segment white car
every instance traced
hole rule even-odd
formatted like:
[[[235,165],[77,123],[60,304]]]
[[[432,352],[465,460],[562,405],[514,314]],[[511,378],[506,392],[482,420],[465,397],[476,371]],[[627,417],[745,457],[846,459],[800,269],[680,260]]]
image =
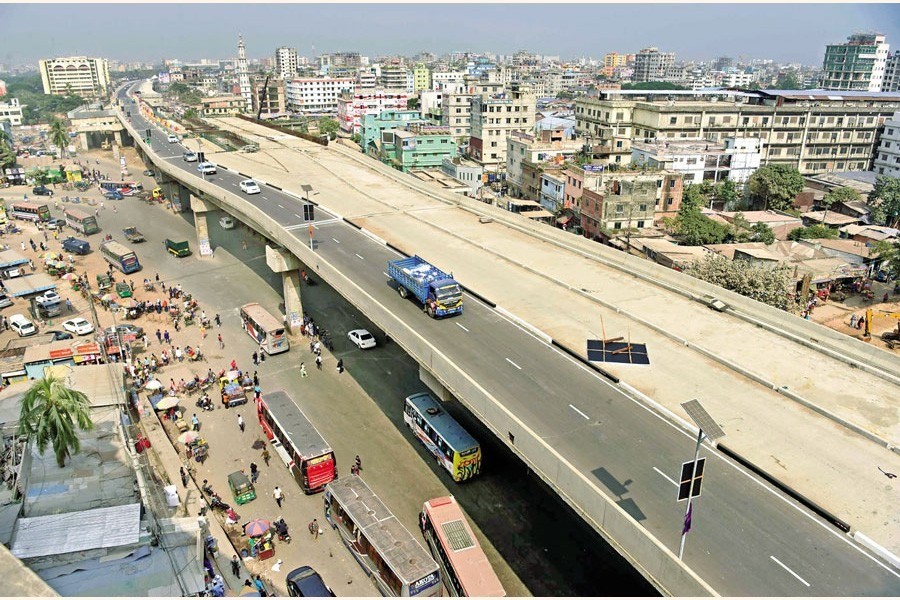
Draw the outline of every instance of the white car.
[[[212,163],[208,162],[203,162],[198,164],[198,171],[203,175],[207,175],[216,174],[217,172],[216,166]]]
[[[37,334],[37,329],[33,323],[28,318],[21,314],[14,314],[9,319],[9,325],[11,329],[17,333],[20,337],[24,337]]]
[[[226,216],[219,218],[219,223],[222,229],[229,230],[234,229],[235,225],[234,221],[231,217]]]
[[[42,305],[59,303],[61,301],[60,297],[57,292],[52,290],[48,290],[41,295],[35,298],[36,302]]]
[[[348,339],[360,349],[368,349],[376,346],[376,341],[373,335],[365,329],[359,329],[355,330],[348,331]]]
[[[177,136],[173,134],[169,134],[167,138],[168,142],[171,143],[176,143],[178,142],[178,138]]]
[[[93,325],[83,318],[76,318],[63,322],[62,326],[65,330],[78,335],[86,335],[92,333],[94,329]]]
[[[188,150],[183,153],[183,160],[187,162],[195,162],[199,159],[196,153],[192,151]]]
[[[242,192],[249,194],[259,194],[261,191],[257,183],[253,179],[249,179],[240,182],[239,186]]]

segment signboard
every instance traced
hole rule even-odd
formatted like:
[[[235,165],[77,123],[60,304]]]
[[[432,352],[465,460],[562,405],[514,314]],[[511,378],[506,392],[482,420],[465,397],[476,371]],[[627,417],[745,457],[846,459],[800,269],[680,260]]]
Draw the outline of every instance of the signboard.
[[[209,256],[213,254],[209,238],[199,238],[199,251],[201,256]]]
[[[291,311],[289,315],[289,321],[291,330],[295,330],[302,325],[302,319],[300,313],[297,311]]]
[[[586,172],[602,172],[606,169],[604,165],[583,165],[582,170]]]
[[[694,462],[690,461],[682,464],[681,475],[678,493],[678,502],[690,498],[699,497],[701,494],[701,487],[703,474],[705,466],[705,458],[699,458],[696,463],[696,473],[694,473]]]

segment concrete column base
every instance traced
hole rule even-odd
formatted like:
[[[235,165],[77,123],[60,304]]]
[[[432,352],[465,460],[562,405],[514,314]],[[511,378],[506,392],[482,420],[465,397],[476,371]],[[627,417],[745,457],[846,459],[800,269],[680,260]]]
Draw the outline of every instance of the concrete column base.
[[[194,213],[194,219],[200,256],[211,256],[213,252],[208,230],[208,223],[206,213],[215,208],[213,205],[201,199],[191,195],[190,198],[190,204],[191,208]]]
[[[285,311],[285,322],[290,334],[299,334],[303,314],[300,293],[300,285],[299,274],[300,262],[293,254],[283,249],[266,245],[266,263],[275,272],[282,274]]]

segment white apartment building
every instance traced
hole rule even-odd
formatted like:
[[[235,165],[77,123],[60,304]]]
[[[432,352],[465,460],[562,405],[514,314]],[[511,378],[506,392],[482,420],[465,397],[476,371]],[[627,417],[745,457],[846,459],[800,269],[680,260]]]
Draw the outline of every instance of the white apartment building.
[[[636,82],[645,82],[661,80],[665,78],[668,70],[674,66],[675,58],[675,53],[660,52],[655,46],[648,48],[644,48],[635,55],[634,70],[632,79]]]
[[[84,97],[94,97],[106,94],[110,83],[108,61],[101,58],[74,57],[51,59],[40,59],[39,64],[44,93],[55,95],[66,95],[70,93]]]
[[[357,90],[352,93],[343,94],[337,101],[337,111],[339,124],[342,130],[351,134],[356,134],[360,133],[365,115],[378,115],[385,111],[407,110],[407,104],[409,96],[405,90]]]
[[[429,119],[442,120],[441,116],[443,92],[438,90],[421,90],[418,92],[419,102],[419,111],[424,118]]]
[[[513,131],[528,133],[534,131],[536,106],[536,99],[529,84],[513,82],[504,93],[481,96],[475,96],[472,101],[471,130],[469,149],[469,156],[487,169],[506,166],[507,136]]]
[[[324,77],[320,78],[295,78],[286,82],[286,93],[288,109],[294,112],[303,112],[312,114],[337,113],[338,107],[338,100],[344,92],[354,93],[356,84],[353,78],[335,78]]]
[[[506,179],[509,189],[509,195],[513,197],[539,200],[541,192],[540,177],[544,169],[561,168],[565,161],[572,159],[582,148],[582,141],[562,137],[561,132],[548,129],[535,134],[512,131],[507,138]]]
[[[850,36],[845,44],[827,44],[823,66],[823,88],[833,90],[857,90],[881,92],[889,49],[884,35],[877,33],[858,33]]]
[[[380,70],[379,85],[387,89],[401,89],[407,91],[407,93],[413,93],[414,89],[414,77],[412,71],[401,65],[382,65]]]
[[[441,110],[441,124],[450,128],[452,135],[458,139],[463,138],[467,141],[471,134],[471,101],[475,94],[464,92],[457,92],[449,93],[445,91],[442,93]]]
[[[900,111],[894,113],[893,117],[885,122],[884,129],[881,138],[881,142],[876,151],[873,171],[879,175],[885,175],[893,177],[900,178]]]
[[[636,141],[632,142],[632,162],[637,165],[683,173],[683,184],[698,184],[704,181],[715,183],[730,180],[742,186],[759,167],[761,162],[761,140],[757,138],[727,137],[722,144],[698,138],[690,139],[656,140],[648,143]]]
[[[722,87],[743,88],[747,88],[754,82],[755,73],[733,72],[726,73],[721,80]]]
[[[0,103],[0,121],[7,121],[13,126],[21,126],[23,117],[22,113],[25,105],[20,105],[18,98],[11,98],[8,103]]]
[[[889,55],[886,61],[884,79],[882,83],[882,91],[887,92],[900,92],[900,50],[896,50],[893,54]]]
[[[298,64],[298,53],[296,48],[284,47],[280,47],[276,49],[275,58],[275,75],[280,79],[288,80],[292,78],[297,74]]]
[[[378,75],[371,69],[361,69],[357,75],[357,90],[375,90],[377,87],[377,83]]]
[[[464,72],[449,71],[447,72],[432,72],[432,88],[436,90],[444,89],[444,84],[451,83],[463,83],[466,75]]]

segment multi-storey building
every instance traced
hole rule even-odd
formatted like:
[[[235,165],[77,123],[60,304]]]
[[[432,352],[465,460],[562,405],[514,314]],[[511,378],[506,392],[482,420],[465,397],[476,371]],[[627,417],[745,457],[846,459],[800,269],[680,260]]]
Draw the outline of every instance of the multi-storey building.
[[[441,109],[442,111],[443,92],[438,90],[425,89],[418,91],[419,106],[419,110],[424,118],[434,123],[443,125]]]
[[[463,83],[465,79],[466,75],[464,72],[450,71],[431,72],[432,86],[436,89],[443,89],[442,85],[449,83]]]
[[[604,230],[643,229],[652,227],[655,220],[665,216],[674,215],[680,206],[683,189],[681,174],[672,172],[613,171],[591,165],[580,168],[569,168],[562,173],[566,180],[564,206],[578,213],[585,237],[600,239]]]
[[[894,114],[892,118],[886,121],[884,126],[884,130],[881,136],[881,141],[876,151],[873,170],[879,175],[887,175],[893,177],[900,178],[900,110]]]
[[[9,102],[4,102],[0,103],[0,121],[4,121],[8,122],[13,126],[21,126],[23,117],[22,112],[25,105],[20,105],[18,98],[11,98]]]
[[[0,81],[0,98],[2,98],[6,96],[7,92],[7,86],[5,81],[1,80]]]
[[[382,161],[403,172],[408,172],[413,169],[426,168],[440,168],[444,159],[451,159],[457,155],[457,147],[449,128],[442,126],[437,126],[420,123],[408,123],[405,129],[395,129],[382,132],[379,150],[379,157]]]
[[[467,141],[471,134],[471,103],[474,93],[461,93],[457,92],[449,93],[445,91],[442,93],[441,110],[441,124],[450,128],[455,138],[459,141],[463,140]]]
[[[275,58],[275,75],[280,79],[286,80],[292,78],[297,74],[298,64],[298,54],[296,48],[284,47],[280,47],[276,49]]]
[[[566,161],[574,157],[582,148],[581,142],[570,138],[566,138],[562,129],[546,129],[541,131],[537,135],[515,131],[510,133],[507,139],[506,168],[506,179],[509,195],[519,198],[538,200],[541,194],[541,176],[546,172],[558,172]]]
[[[536,99],[529,84],[513,82],[505,93],[472,97],[471,132],[469,147],[469,156],[488,170],[496,170],[498,166],[506,166],[506,140],[511,131],[529,132],[534,129],[536,105]]]
[[[871,165],[878,130],[900,105],[900,94],[860,92],[842,93],[822,90],[782,91],[777,90],[745,92],[721,90],[689,92],[648,92],[626,91],[604,92],[601,98],[582,97],[576,100],[576,132],[584,137],[593,159],[602,164],[631,162],[631,140],[698,138],[721,142],[728,137],[761,138],[762,164],[783,164],[793,166],[805,174],[837,170],[868,170]]]
[[[885,65],[888,55],[889,46],[885,41],[885,36],[877,33],[858,33],[850,36],[847,43],[827,45],[823,65],[823,88],[831,90],[857,90],[875,92],[882,91],[882,85],[885,73]]]
[[[469,190],[466,192],[468,196],[475,197],[482,186],[483,178],[483,170],[482,166],[476,163],[457,156],[453,157],[444,158],[441,165],[442,172],[469,186]]]
[[[204,117],[232,116],[244,112],[246,105],[246,100],[242,94],[231,94],[202,98],[200,103],[199,112]]]
[[[540,175],[540,192],[538,201],[545,210],[552,213],[556,213],[562,209],[564,204],[564,199],[565,179],[561,172],[563,170],[559,169],[558,170],[543,172]]]
[[[422,90],[428,90],[432,88],[431,71],[424,63],[415,63],[413,70],[413,80],[414,92],[418,92]]]
[[[403,129],[414,123],[428,124],[422,120],[418,111],[404,110],[385,111],[377,115],[365,114],[362,119],[362,128],[360,132],[360,147],[363,153],[378,157],[383,132],[394,129]],[[389,140],[394,140],[392,135]]]
[[[110,81],[107,60],[102,58],[74,57],[46,59],[39,60],[39,68],[41,75],[44,93],[54,95],[65,95],[72,94],[84,97],[93,97],[102,96],[107,93]]]
[[[352,93],[348,92],[343,94],[338,98],[337,111],[339,124],[343,131],[353,134],[359,134],[362,128],[362,123],[364,115],[378,115],[386,111],[399,111],[406,110],[409,97],[405,91],[395,90],[357,90]]]
[[[643,49],[635,55],[634,66],[634,72],[632,78],[634,82],[643,82],[656,81],[665,79],[667,69],[674,67],[675,57],[675,53],[660,52],[656,47],[651,47]]]
[[[273,117],[277,115],[287,114],[286,83],[284,79],[276,79],[270,80],[264,89],[265,80],[261,81],[257,80],[253,84],[254,110],[262,116]]]
[[[885,73],[882,85],[882,91],[887,92],[900,92],[900,50],[895,50],[895,52],[887,58],[885,65]]]
[[[316,113],[322,114],[329,113],[336,113],[338,108],[338,100],[344,92],[354,93],[355,89],[355,80],[351,78],[336,78],[324,77],[322,78],[295,78],[286,82],[286,89],[287,103],[290,110],[295,112]]]
[[[760,138],[734,138],[728,137],[722,145],[701,139],[688,140],[684,139],[663,140],[657,139],[650,142],[636,141],[632,142],[632,161],[636,166],[647,167],[682,173],[684,185],[705,182],[716,183],[728,180],[742,186],[759,167],[761,161]]]
[[[357,75],[357,81],[356,90],[375,90],[377,87],[377,80],[378,78],[375,72],[371,69],[361,69]]]
[[[382,65],[380,72],[379,85],[384,88],[405,90],[409,93],[413,92],[414,85],[412,80],[413,76],[411,71],[402,65]]]

